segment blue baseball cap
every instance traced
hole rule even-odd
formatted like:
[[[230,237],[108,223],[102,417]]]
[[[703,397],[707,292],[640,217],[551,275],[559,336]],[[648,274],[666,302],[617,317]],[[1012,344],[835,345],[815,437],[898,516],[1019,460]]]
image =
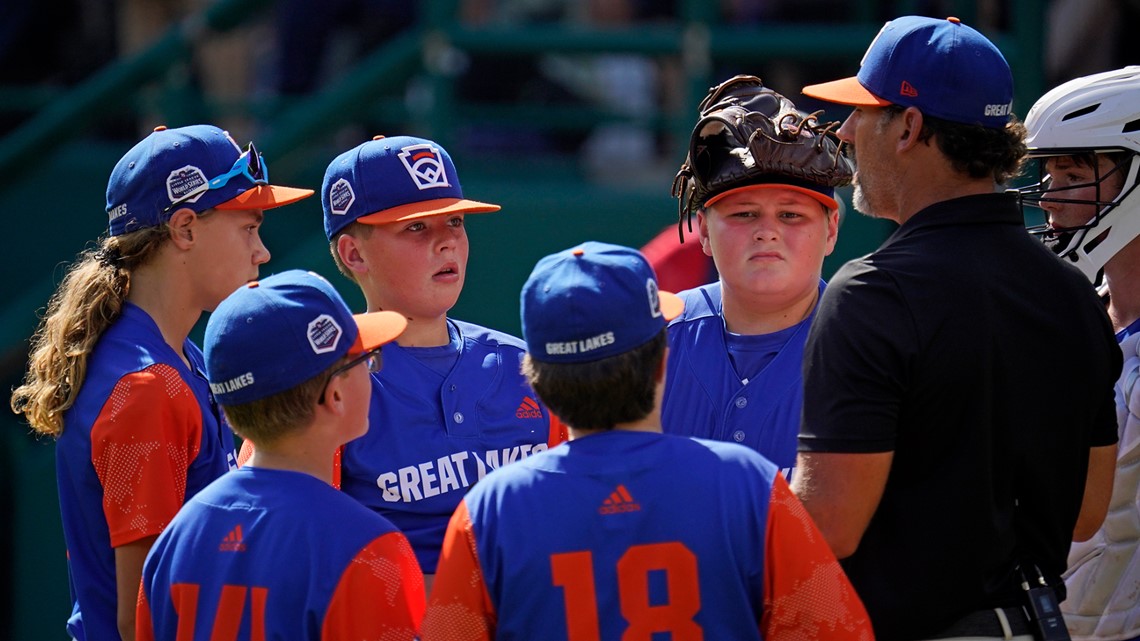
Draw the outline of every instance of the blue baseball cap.
[[[342,358],[370,351],[397,338],[407,326],[407,319],[395,312],[387,311],[353,315],[335,288],[319,274],[301,270],[289,270],[242,286],[224,299],[211,316],[206,326],[204,352],[210,388],[220,405],[239,405],[265,398],[292,388],[324,372]]]
[[[323,181],[321,195],[326,235],[330,239],[353,221],[369,224],[381,224],[452,213],[485,213],[498,211],[501,206],[465,199],[454,164],[446,150],[430,140],[408,136],[377,137],[337,156],[327,168]]]
[[[627,352],[651,340],[674,318],[683,311],[684,302],[672,293],[659,291],[654,271],[640,251],[627,247],[591,241],[543,258],[538,262],[523,287],[521,295],[521,315],[523,334],[530,357],[537,361],[553,363],[573,363],[593,361]]]
[[[162,126],[132,147],[116,164],[110,176],[106,194],[106,209],[109,219],[109,234],[115,236],[158,225],[168,220],[173,211],[184,207],[200,213],[210,209],[270,209],[295,202],[312,195],[312,190],[268,185],[268,168],[251,143],[245,153],[227,132],[210,125],[193,125],[172,129]]]
[[[891,104],[917,108],[927,115],[958,123],[996,128],[1005,127],[1012,113],[1013,82],[1009,65],[997,47],[982,34],[953,17],[939,19],[916,16],[904,16],[887,22],[866,51],[857,76],[804,87],[803,93],[811,97],[839,104],[882,107]]]

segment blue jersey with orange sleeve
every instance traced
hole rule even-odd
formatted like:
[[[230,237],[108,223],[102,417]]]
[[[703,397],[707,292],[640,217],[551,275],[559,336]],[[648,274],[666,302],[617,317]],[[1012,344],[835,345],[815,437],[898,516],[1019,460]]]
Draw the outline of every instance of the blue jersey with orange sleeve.
[[[425,574],[434,572],[448,520],[468,488],[492,470],[527,457],[565,439],[561,426],[538,401],[519,370],[525,347],[517,338],[472,324],[449,320],[456,357],[450,369],[443,374],[422,363],[411,351],[396,344],[384,345],[384,368],[373,376],[373,400],[369,413],[370,429],[364,436],[345,445],[341,459],[340,486],[343,491],[390,520],[409,538]]]
[[[584,436],[490,475],[469,493],[451,520],[421,633],[423,641],[513,639],[651,639],[656,634],[675,639],[796,639],[872,639],[867,614],[821,535],[774,466],[753,451],[738,445],[643,432],[613,431]]]
[[[263,641],[270,639],[317,641],[373,639],[410,640],[415,637],[425,606],[423,577],[407,540],[392,524],[315,477],[296,471],[245,467],[216,481],[188,502],[153,547],[145,562],[137,623],[138,639]]]
[[[737,371],[729,352],[722,310],[721,286],[719,282],[678,294],[685,302],[685,311],[668,325],[669,351],[666,389],[661,411],[663,430],[667,433],[740,443],[757,451],[777,465],[788,479],[796,459],[800,418],[803,399],[802,366],[804,346],[814,312],[789,330],[783,346],[761,370],[748,376]]]
[[[64,429],[56,444],[56,469],[73,604],[67,630],[75,640],[118,639],[114,548],[161,533],[185,501],[236,464],[233,435],[213,402],[205,375],[201,351],[188,339],[182,350],[190,366],[166,343],[153,319],[141,308],[126,302],[121,315],[101,336],[88,360],[86,376],[75,403],[63,416]]]

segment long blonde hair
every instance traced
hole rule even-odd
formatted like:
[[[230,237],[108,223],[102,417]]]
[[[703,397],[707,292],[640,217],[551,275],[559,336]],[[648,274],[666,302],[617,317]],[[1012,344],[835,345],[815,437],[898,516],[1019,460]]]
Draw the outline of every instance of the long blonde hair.
[[[169,225],[162,224],[126,234],[102,238],[98,248],[81,251],[48,303],[45,315],[31,340],[28,367],[23,384],[14,390],[9,403],[13,411],[24,416],[35,431],[56,437],[62,434],[64,413],[73,405],[85,378],[88,357],[104,331],[119,318],[129,291],[131,272],[151,259],[169,238]]]

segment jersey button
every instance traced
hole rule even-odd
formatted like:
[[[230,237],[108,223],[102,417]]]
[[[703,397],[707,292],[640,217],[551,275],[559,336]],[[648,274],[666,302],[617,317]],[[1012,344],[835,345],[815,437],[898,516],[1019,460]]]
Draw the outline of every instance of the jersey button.
[[[463,414],[459,412],[455,412],[453,415],[453,419],[455,423],[460,424],[464,422],[464,418]]]
[[[745,431],[738,430],[733,432],[732,437],[735,441],[739,443],[744,441],[746,437]]]
[[[741,397],[735,400],[735,405],[738,409],[742,409],[746,407],[749,401],[745,398]]]

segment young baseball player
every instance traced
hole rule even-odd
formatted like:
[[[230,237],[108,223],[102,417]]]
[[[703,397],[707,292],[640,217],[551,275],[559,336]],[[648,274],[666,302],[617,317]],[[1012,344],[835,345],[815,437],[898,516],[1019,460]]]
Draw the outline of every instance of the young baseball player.
[[[1073,543],[1068,556],[1068,569],[1063,573],[1067,595],[1060,605],[1072,638],[1078,641],[1140,640],[1140,532],[1140,374],[1140,236],[1140,193],[1136,189],[1140,168],[1140,132],[1130,125],[1140,119],[1140,66],[1132,66],[1070,80],[1047,93],[1029,110],[1026,120],[1028,154],[1043,166],[1042,183],[1021,189],[1023,204],[1036,204],[1047,215],[1047,226],[1037,229],[1065,261],[1073,263],[1093,282],[1103,273],[1101,290],[1125,361],[1115,392],[1119,447],[1107,515],[1102,526],[1085,541]],[[1064,381],[1053,380],[1062,392],[1068,387]]]
[[[595,241],[541,259],[522,289],[521,303],[523,331],[528,350],[523,370],[540,397],[568,424],[572,439],[565,444],[494,472],[468,493],[450,521],[434,587],[421,632],[423,640],[568,639],[731,639],[872,639],[869,622],[861,604],[823,540],[773,464],[742,445],[661,435],[658,410],[666,376],[666,322],[681,312],[682,300],[658,290],[652,268],[637,250]]]
[[[446,150],[428,139],[401,136],[368,141],[336,157],[326,171],[321,192],[325,229],[337,268],[361,287],[369,311],[394,310],[408,318],[408,328],[386,352],[386,367],[373,377],[374,400],[369,420],[374,427],[366,436],[346,445],[340,459],[339,488],[396,524],[410,540],[430,585],[448,520],[465,491],[492,469],[525,458],[565,439],[564,429],[537,400],[519,370],[525,346],[516,337],[447,317],[462,290],[469,252],[464,215],[497,211],[499,206],[465,199],[454,165]]]
[[[354,317],[330,283],[314,273],[292,269],[240,288],[220,303],[206,327],[205,356],[211,388],[235,432],[257,445],[251,459],[240,469],[218,479],[189,500],[155,543],[144,568],[137,618],[139,639],[286,639],[320,641],[372,639],[409,640],[414,638],[425,608],[422,575],[406,538],[388,521],[332,487],[330,462],[337,448],[369,431],[370,373],[381,370],[381,346],[393,340],[408,324],[397,312],[378,312]]]
[[[44,320],[34,336],[25,383],[11,395],[12,410],[23,414],[36,431],[56,437],[56,466],[73,604],[67,630],[74,639],[133,639],[135,604],[142,563],[151,544],[186,500],[234,465],[234,442],[210,395],[199,349],[187,337],[203,311],[209,311],[238,286],[257,277],[259,266],[271,257],[258,236],[264,211],[311,196],[312,191],[268,185],[267,165],[251,144],[243,151],[226,132],[207,124],[174,129],[158,128],[124,155],[112,171],[107,191],[108,234],[95,250],[82,252],[51,299]]]
[[[665,432],[743,443],[775,463],[787,479],[794,465],[803,395],[801,368],[805,339],[825,282],[820,278],[824,259],[836,246],[840,206],[833,189],[851,182],[852,164],[836,150],[838,141],[830,131],[835,125],[818,122],[816,114],[805,114],[754,76],[737,76],[713,88],[700,106],[701,117],[693,131],[689,154],[674,183],[682,220],[696,212],[699,244],[716,265],[719,281],[679,293],[686,311],[669,325],[670,362],[662,415]]]

